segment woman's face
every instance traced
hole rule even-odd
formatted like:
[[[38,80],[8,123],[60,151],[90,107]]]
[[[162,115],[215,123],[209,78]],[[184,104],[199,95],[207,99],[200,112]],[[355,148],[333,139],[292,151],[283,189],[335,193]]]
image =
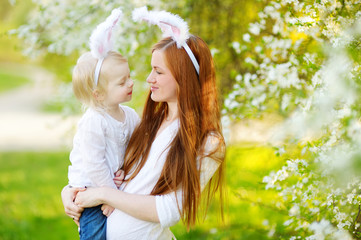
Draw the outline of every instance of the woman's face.
[[[152,70],[150,74],[147,79],[147,81],[150,85],[151,89],[151,99],[156,102],[165,102],[169,103],[173,102],[177,102],[177,83],[171,72],[166,65],[165,58],[163,51],[159,50],[153,51],[152,58],[151,62]]]

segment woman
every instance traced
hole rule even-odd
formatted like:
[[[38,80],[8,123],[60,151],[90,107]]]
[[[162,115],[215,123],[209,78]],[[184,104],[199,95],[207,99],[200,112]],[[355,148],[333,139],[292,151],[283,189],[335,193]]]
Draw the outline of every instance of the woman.
[[[153,48],[151,61],[152,71],[147,79],[151,89],[147,99],[140,125],[135,129],[126,151],[124,170],[125,180],[120,191],[115,189],[105,188],[88,188],[85,192],[75,188],[65,187],[62,192],[62,197],[66,213],[74,219],[78,219],[83,208],[103,204],[107,204],[117,209],[108,217],[107,226],[107,239],[171,239],[173,235],[168,228],[182,219],[188,227],[194,226],[197,216],[197,212],[203,201],[207,205],[217,189],[222,193],[222,180],[224,164],[224,140],[221,132],[219,106],[218,106],[214,64],[210,51],[206,43],[198,37],[191,35],[186,42],[199,64],[199,76],[186,51],[181,48],[177,48],[176,42],[171,38],[166,38],[157,43]],[[205,194],[200,194],[206,186]]]

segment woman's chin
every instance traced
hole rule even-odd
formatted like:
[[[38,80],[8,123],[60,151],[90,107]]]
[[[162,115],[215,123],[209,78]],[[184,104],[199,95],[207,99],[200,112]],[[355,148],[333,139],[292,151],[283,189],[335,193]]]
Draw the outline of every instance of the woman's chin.
[[[154,93],[151,94],[151,99],[155,102],[160,102],[160,99],[155,96],[154,97]]]

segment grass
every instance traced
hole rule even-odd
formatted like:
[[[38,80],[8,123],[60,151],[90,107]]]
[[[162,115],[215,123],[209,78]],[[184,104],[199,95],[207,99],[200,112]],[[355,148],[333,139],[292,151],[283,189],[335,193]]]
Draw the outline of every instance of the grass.
[[[188,232],[181,223],[171,228],[177,239],[226,239],[258,240],[269,239],[267,236],[268,232],[264,224],[268,219],[272,219],[268,222],[275,222],[279,223],[283,222],[283,215],[273,207],[273,201],[275,198],[275,193],[271,191],[266,191],[262,182],[263,177],[268,174],[270,170],[279,168],[281,164],[275,157],[272,149],[266,147],[244,146],[239,145],[235,146],[231,146],[227,148],[227,159],[226,178],[228,193],[228,202],[225,213],[226,217],[225,223],[220,223],[218,211],[219,208],[216,201],[210,208],[206,220],[194,229]]]
[[[28,78],[21,76],[15,74],[10,72],[5,71],[2,69],[0,69],[0,93],[3,92],[7,91],[25,84],[30,82],[30,80]]]
[[[66,178],[68,153],[0,153],[0,209],[1,213],[0,222],[0,239],[5,240],[15,239],[19,240],[26,239],[77,239],[77,229],[70,219],[64,215],[60,197],[60,192],[62,188],[67,182]]]
[[[43,153],[8,152],[0,154],[0,213],[0,240],[45,239],[78,239],[77,229],[72,220],[65,215],[60,197],[60,191],[67,181],[68,152]],[[228,206],[226,212],[226,222],[221,225],[217,212],[218,206],[216,201],[210,208],[205,221],[199,224],[188,232],[182,223],[173,226],[172,231],[178,239],[268,239],[266,229],[263,224],[266,218],[279,223],[283,218],[282,214],[269,207],[274,199],[274,192],[264,191],[264,186],[261,182],[264,175],[268,173],[270,169],[277,168],[280,164],[273,154],[271,149],[264,147],[250,147],[237,145],[228,147],[227,158],[227,172]]]

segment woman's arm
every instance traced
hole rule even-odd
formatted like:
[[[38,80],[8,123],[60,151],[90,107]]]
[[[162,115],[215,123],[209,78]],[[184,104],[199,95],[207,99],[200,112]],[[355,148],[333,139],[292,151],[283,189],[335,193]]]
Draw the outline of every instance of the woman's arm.
[[[223,159],[225,149],[219,146],[221,142],[217,134],[210,133],[206,139],[203,148],[203,153],[202,155],[207,157],[200,157],[197,159],[198,163],[198,167],[200,167],[200,183],[201,191],[203,191],[214,174],[220,166],[221,162],[214,159]],[[162,227],[169,227],[175,225],[180,219],[183,206],[182,205],[182,189],[178,190],[178,191],[163,195],[156,196],[156,207],[160,223]]]
[[[182,194],[181,190],[164,195],[155,196],[135,194],[126,193],[120,190],[104,187],[100,188],[89,188],[85,191],[78,193],[75,200],[75,204],[83,208],[96,206],[102,204],[107,204],[121,211],[141,220],[159,223],[164,227],[168,227],[177,223],[180,219],[180,215],[178,205],[178,203],[181,211],[182,207]],[[201,175],[201,188],[203,189],[219,166],[220,165],[210,158],[204,158],[203,161]]]
[[[78,193],[75,200],[75,204],[83,208],[96,206],[102,204],[107,204],[121,211],[141,220],[160,223],[158,218],[155,200],[155,196],[134,194],[126,193],[122,191],[110,188],[104,187],[99,188],[88,188],[86,191]]]
[[[181,217],[180,213],[182,210],[182,193],[181,189],[178,191],[163,195],[156,196],[156,206],[157,214],[159,218],[159,221],[162,227],[169,227],[175,225],[179,221]],[[220,163],[209,157],[204,157],[206,158],[202,158],[202,165],[201,169],[200,176],[201,191],[203,191],[205,187],[214,174],[217,170],[220,164]]]
[[[89,188],[83,192],[79,192],[76,197],[75,203],[82,208],[96,206],[102,204],[107,204],[121,211],[141,220],[159,223],[164,227],[172,226],[180,220],[180,214],[179,210],[182,211],[182,191],[180,190],[168,194],[155,196],[135,194],[126,193],[119,190],[105,187],[103,188]],[[200,174],[201,188],[203,190],[220,165],[220,162],[215,161],[212,157],[203,157],[198,160],[202,161]],[[219,142],[216,138],[212,137],[207,139],[205,150],[205,152],[211,152]],[[213,153],[216,154],[224,154],[222,153]]]

